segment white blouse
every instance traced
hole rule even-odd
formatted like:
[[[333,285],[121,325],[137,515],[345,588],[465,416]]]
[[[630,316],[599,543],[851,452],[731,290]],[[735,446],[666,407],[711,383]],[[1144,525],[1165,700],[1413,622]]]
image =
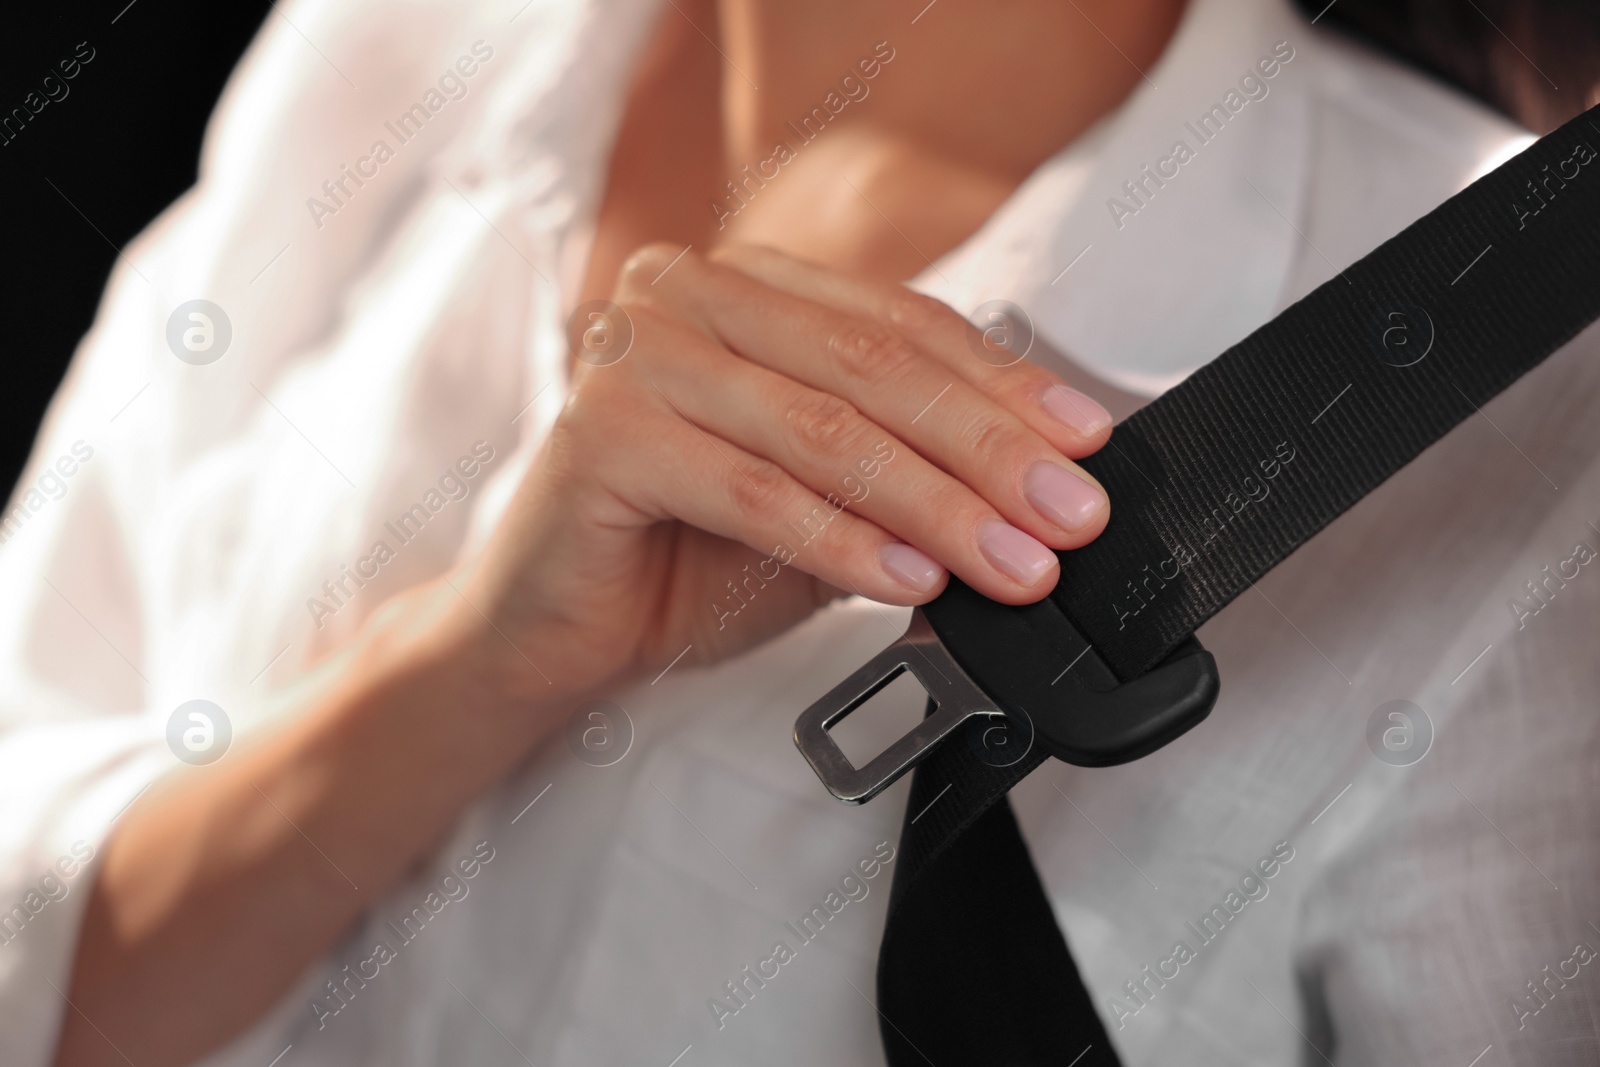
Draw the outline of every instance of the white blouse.
[[[0,1063],[48,1064],[94,860],[112,824],[153,779],[289,714],[315,680],[307,670],[386,598],[478,549],[563,400],[565,340],[629,71],[657,15],[679,17],[654,0],[286,0],[243,60],[209,128],[201,182],[125,250],[0,528],[0,1000]],[[1112,770],[1047,764],[1012,794],[1028,840],[1097,1007],[1128,1064],[1594,1063],[1600,979],[1588,973],[1600,936],[1596,618],[1600,584],[1585,565],[1600,542],[1600,367],[1591,330],[1378,490],[1200,631],[1223,670],[1223,697],[1208,722],[1152,757]],[[896,634],[907,613],[857,600],[837,604],[775,641],[709,670],[680,665],[610,698],[627,712],[605,759],[559,735],[469,810],[428,869],[392,893],[252,1030],[205,1062],[229,1067],[474,1064],[881,1064],[872,977],[906,783],[860,809],[833,802],[792,748],[795,715]],[[1032,175],[977,233],[913,283],[965,312],[998,297],[1027,309],[1061,372],[1089,381],[1119,415],[1182,377],[1526,142],[1526,135],[1472,101],[1308,24],[1282,0],[1194,0],[1168,50],[1122,107]],[[918,47],[912,8],[893,48]],[[899,710],[915,717],[921,698],[899,688]]]

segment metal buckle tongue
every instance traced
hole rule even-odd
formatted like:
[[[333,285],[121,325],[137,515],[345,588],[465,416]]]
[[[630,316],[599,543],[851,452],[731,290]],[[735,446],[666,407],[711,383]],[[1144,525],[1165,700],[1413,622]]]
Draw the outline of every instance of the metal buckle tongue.
[[[830,793],[847,803],[862,804],[876,796],[929,754],[932,748],[973,716],[1003,716],[995,704],[955,662],[920,608],[914,609],[908,631],[810,706],[796,721],[795,744]],[[853,766],[828,731],[908,670],[933,700],[936,710],[900,739],[861,768]]]
[[[1132,761],[1161,748],[1204,719],[1215,704],[1220,686],[1214,658],[1191,635],[1165,659],[1137,678],[1119,683],[1080,632],[1063,620],[1056,622],[1057,653],[1070,657],[1070,666],[1048,682],[1036,671],[1025,628],[1009,633],[1016,641],[993,644],[996,676],[1011,679],[1015,706],[1003,709],[959,666],[920,608],[916,608],[906,633],[808,708],[796,722],[795,743],[828,790],[846,803],[859,804],[871,799],[928,756],[936,746],[974,716],[996,716],[1023,725],[1027,739],[1058,759],[1080,766],[1107,766]],[[827,732],[905,671],[911,672],[936,705],[921,723],[860,769],[853,766]],[[979,620],[990,632],[1016,625],[1008,610],[994,604],[992,617]]]

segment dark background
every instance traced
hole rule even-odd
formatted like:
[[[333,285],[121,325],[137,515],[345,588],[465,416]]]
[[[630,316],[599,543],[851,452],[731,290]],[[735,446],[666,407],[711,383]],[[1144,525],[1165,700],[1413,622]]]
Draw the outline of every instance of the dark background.
[[[266,0],[203,4],[197,0],[92,0],[63,11],[9,10],[0,40],[0,115],[10,111],[85,40],[96,54],[70,83],[67,97],[47,105],[14,141],[0,147],[0,234],[0,353],[0,485],[8,494],[25,460],[41,417],[79,340],[89,327],[118,248],[124,245],[195,181],[201,135],[228,74],[272,7]],[[1309,18],[1359,35],[1469,90],[1542,133],[1589,104],[1600,79],[1600,0],[1335,0],[1294,0]]]
[[[96,0],[90,2],[25,5],[9,10],[0,37],[0,115],[8,114],[51,73],[86,40],[95,55],[69,82],[67,96],[44,107],[0,153],[0,429],[0,485],[7,496],[29,451],[42,414],[80,338],[89,328],[117,251],[195,181],[202,130],[228,75],[271,8],[266,0],[203,3],[198,0]]]

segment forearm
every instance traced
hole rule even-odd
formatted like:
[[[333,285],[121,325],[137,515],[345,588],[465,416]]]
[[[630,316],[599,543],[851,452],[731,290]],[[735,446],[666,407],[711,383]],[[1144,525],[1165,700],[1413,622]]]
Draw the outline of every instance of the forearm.
[[[188,1062],[242,1031],[266,1009],[440,838],[467,803],[522,759],[547,731],[552,705],[514,706],[500,697],[451,631],[462,627],[438,623],[454,593],[447,586],[422,589],[390,605],[339,658],[338,680],[326,696],[295,720],[211,766],[186,770],[157,785],[125,814],[108,843],[81,930],[57,1067],[124,1062],[123,1053],[144,1067]]]

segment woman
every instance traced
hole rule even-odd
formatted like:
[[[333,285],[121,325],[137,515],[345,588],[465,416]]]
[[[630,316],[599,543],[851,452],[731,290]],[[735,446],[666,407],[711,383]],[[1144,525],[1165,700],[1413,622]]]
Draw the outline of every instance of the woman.
[[[47,489],[6,544],[6,888],[23,912],[6,930],[4,1059],[27,1064],[880,1062],[869,980],[904,794],[846,811],[824,796],[788,743],[793,716],[893,634],[953,574],[1008,604],[1038,600],[1055,582],[1054,556],[1095,537],[1114,504],[1076,466],[1120,418],[1527,141],[1522,132],[1465,99],[1323,33],[1276,0],[899,6],[530,2],[288,8],[255,45],[218,112],[200,185],[129,250],[22,484]],[[1595,728],[1570,712],[1598,683],[1575,652],[1599,586],[1572,579],[1546,601],[1524,591],[1600,511],[1587,425],[1600,401],[1585,338],[1379,491],[1204,631],[1228,678],[1213,721],[1160,754],[1112,772],[1048,766],[1013,794],[1024,829],[1101,1015],[1128,1062],[1468,1062],[1488,1046],[1516,1062],[1581,1062],[1596,1043],[1575,943],[1599,944],[1590,790]],[[1176,938],[1269,857],[1275,869],[1231,926],[1159,989],[1135,984]],[[1372,713],[1399,698],[1417,705],[1433,740],[1408,767],[1377,759],[1362,740]],[[961,316],[994,299],[1024,308],[992,320],[1030,359],[976,341]]]

